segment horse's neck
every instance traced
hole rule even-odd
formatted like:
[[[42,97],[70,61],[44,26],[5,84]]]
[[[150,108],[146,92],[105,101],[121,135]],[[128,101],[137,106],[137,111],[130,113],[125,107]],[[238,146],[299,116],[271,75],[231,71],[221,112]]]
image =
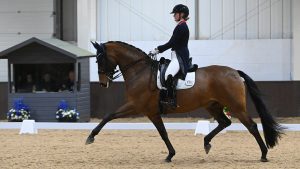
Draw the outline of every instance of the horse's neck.
[[[146,58],[143,57],[145,56],[133,55],[126,55],[119,53],[119,59],[118,64],[124,78],[126,84],[127,83],[133,83],[130,81],[134,81],[140,78],[142,78],[147,74],[148,74],[150,69],[147,67],[150,67],[150,65],[146,63]]]

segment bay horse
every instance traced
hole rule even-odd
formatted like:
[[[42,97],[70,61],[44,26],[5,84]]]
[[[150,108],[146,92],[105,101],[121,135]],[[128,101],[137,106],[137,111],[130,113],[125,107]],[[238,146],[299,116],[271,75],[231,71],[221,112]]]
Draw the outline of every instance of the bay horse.
[[[242,71],[233,69],[229,67],[214,65],[197,69],[195,73],[195,85],[191,88],[177,91],[177,104],[180,106],[175,109],[167,109],[165,114],[190,112],[198,108],[203,107],[217,120],[218,126],[212,131],[204,137],[204,148],[207,154],[211,148],[210,140],[216,135],[231,124],[231,120],[227,118],[223,111],[224,106],[228,107],[232,116],[238,118],[241,122],[255,138],[261,150],[261,161],[266,163],[268,148],[274,147],[277,143],[283,132],[283,127],[278,124],[269,113],[260,95],[260,92],[254,81],[246,74]],[[102,121],[94,128],[86,140],[86,144],[90,144],[94,142],[94,138],[100,131],[106,123],[114,119],[126,117],[141,114],[147,116],[157,129],[169,152],[165,160],[170,163],[172,158],[175,154],[175,150],[170,141],[159,111],[159,90],[156,86],[157,61],[152,59],[143,51],[133,46],[123,42],[115,41],[103,43],[92,42],[97,51],[96,59],[98,66],[98,71],[100,86],[108,88],[114,77],[117,72],[115,67],[118,65],[125,82],[127,99],[125,104],[118,108],[116,112],[104,116]],[[262,123],[265,139],[265,143],[260,135],[256,124],[249,115],[246,110],[246,88],[247,88],[256,108]]]

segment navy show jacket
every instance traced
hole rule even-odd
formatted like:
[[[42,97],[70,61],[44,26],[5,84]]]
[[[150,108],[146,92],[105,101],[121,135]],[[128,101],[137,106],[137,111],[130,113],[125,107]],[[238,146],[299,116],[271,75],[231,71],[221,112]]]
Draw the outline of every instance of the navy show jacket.
[[[184,80],[189,66],[189,53],[188,46],[189,34],[189,30],[187,25],[185,21],[181,21],[175,28],[173,32],[173,34],[170,40],[165,44],[157,47],[158,51],[161,53],[171,48],[171,50],[176,52],[177,57],[181,57],[177,59],[179,60],[179,63],[181,63],[181,60],[183,65],[180,65],[181,76],[179,77]]]

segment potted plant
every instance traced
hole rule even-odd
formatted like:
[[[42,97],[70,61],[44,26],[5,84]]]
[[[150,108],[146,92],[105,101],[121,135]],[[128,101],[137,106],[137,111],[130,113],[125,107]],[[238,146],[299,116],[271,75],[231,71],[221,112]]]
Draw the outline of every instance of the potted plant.
[[[65,100],[61,100],[58,106],[56,113],[56,119],[60,122],[77,122],[75,121],[79,120],[79,112],[76,111],[76,109],[70,109],[67,102]]]
[[[11,108],[7,114],[7,118],[9,122],[23,122],[21,121],[26,120],[30,118],[30,114],[29,107],[25,104],[24,103],[22,98],[20,99],[18,99],[14,100],[14,103],[13,108]]]

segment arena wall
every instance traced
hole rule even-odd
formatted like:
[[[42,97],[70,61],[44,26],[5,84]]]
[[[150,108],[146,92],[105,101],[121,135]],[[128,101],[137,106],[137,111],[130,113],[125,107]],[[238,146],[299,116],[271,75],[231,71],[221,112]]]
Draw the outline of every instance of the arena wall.
[[[298,92],[300,87],[300,81],[256,81],[257,84],[261,90],[263,94],[263,98],[272,115],[276,117],[295,117],[300,116],[300,93]],[[90,92],[91,96],[91,116],[99,118],[103,117],[107,113],[113,113],[120,106],[125,103],[125,87],[124,82],[114,82],[109,89],[101,88],[98,82],[91,82],[91,88]],[[8,109],[7,104],[8,99],[7,96],[7,83],[2,82],[0,85],[0,119],[6,119],[6,113]],[[192,112],[181,114],[168,115],[168,117],[210,117],[207,112],[203,109],[199,109]],[[251,100],[249,96],[247,96],[247,108],[252,117],[257,117],[258,115]]]
[[[190,55],[193,59],[193,62],[197,64],[201,67],[212,65],[221,65],[228,66],[245,71],[248,74],[256,81],[284,81],[291,80],[291,39],[265,39],[263,40],[191,40],[189,43]],[[128,43],[132,44],[147,52],[164,43],[167,41],[129,41]],[[90,58],[90,76],[91,82],[98,81],[97,65],[95,62],[95,58]],[[158,55],[160,57],[170,58],[170,50]],[[122,77],[116,80],[119,81],[123,81]]]
[[[298,92],[300,87],[300,82],[290,81],[256,81],[257,85],[261,90],[263,95],[263,99],[265,102],[272,115],[276,117],[295,117],[300,116],[300,104],[299,106],[300,98],[300,93]],[[103,117],[107,113],[111,113],[115,111],[120,106],[125,102],[125,87],[124,82],[116,82],[112,84],[110,88],[101,88],[98,82],[91,82],[91,117]],[[181,114],[168,115],[168,117],[210,117],[207,112],[203,109],[199,109],[192,112]],[[259,117],[250,98],[247,94],[247,109],[252,117]]]

